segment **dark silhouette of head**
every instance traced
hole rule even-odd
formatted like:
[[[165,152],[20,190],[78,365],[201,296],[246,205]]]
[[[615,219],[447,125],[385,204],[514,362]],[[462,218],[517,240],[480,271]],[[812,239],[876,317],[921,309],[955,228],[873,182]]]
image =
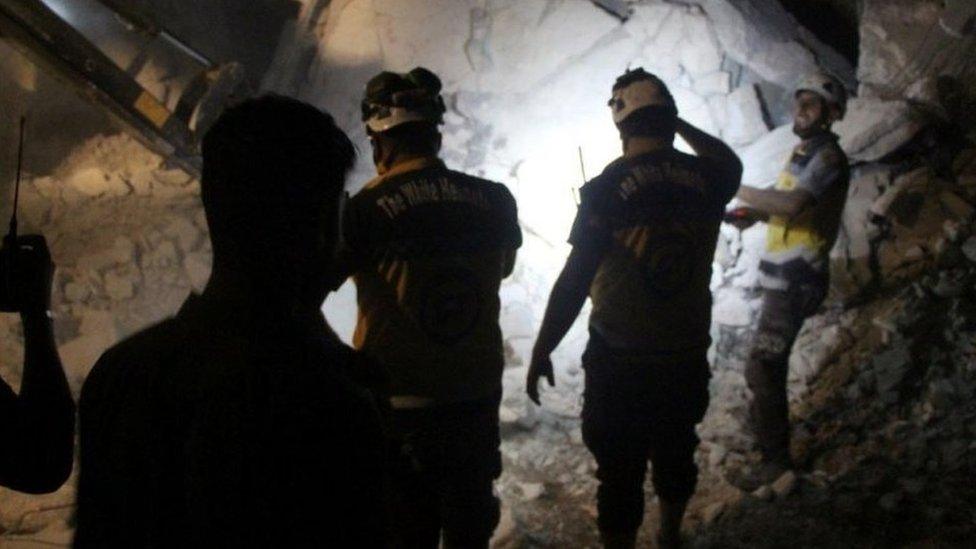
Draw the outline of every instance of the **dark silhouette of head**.
[[[279,96],[271,95],[247,101],[226,111],[205,135],[203,142],[202,198],[211,235],[214,259],[214,278],[225,272],[232,272],[235,278],[244,278],[264,292],[285,298],[321,302],[326,295],[327,279],[334,262],[335,251],[339,236],[339,207],[343,193],[345,176],[355,161],[355,149],[345,133],[337,127],[331,116],[303,102]]]
[[[615,122],[623,139],[638,137],[673,139],[676,130],[677,112],[674,99],[667,86],[658,76],[639,68],[634,70],[629,70],[617,79],[612,89],[612,97],[609,102]]]

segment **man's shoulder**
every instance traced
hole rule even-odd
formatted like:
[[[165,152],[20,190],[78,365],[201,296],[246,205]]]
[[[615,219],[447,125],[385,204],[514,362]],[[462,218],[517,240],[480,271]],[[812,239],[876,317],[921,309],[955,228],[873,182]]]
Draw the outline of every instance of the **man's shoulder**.
[[[185,343],[180,340],[179,320],[170,318],[126,338],[106,350],[98,360],[85,380],[82,391],[82,402],[86,402],[96,395],[103,395],[107,387],[116,385],[120,379],[144,373],[165,357],[172,354],[185,347]]]
[[[845,165],[849,162],[847,156],[839,142],[839,138],[833,134],[827,134],[815,139],[809,144],[802,143],[797,146],[799,150],[806,148],[806,152],[812,159],[816,159],[820,162],[828,164],[841,164]]]
[[[831,139],[826,144],[819,148],[816,154],[820,156],[823,162],[830,164],[846,166],[849,162],[846,154],[836,139]]]

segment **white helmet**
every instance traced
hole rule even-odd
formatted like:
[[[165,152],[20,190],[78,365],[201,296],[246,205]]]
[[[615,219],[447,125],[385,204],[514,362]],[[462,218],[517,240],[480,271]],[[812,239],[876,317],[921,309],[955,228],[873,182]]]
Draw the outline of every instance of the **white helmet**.
[[[647,107],[654,107],[675,108],[674,100],[664,83],[657,77],[641,68],[632,71],[628,71],[618,79],[613,88],[612,96],[608,103],[611,108],[614,122],[619,125],[636,110]]]
[[[383,72],[369,81],[362,104],[362,119],[371,132],[380,133],[409,122],[418,122],[423,121],[439,124],[443,123],[443,115],[446,111],[444,102],[440,94],[441,88],[441,81],[434,73],[419,66],[406,74]]]
[[[828,74],[821,72],[816,72],[808,75],[802,79],[795,89],[794,95],[798,95],[801,91],[808,91],[816,94],[823,98],[827,103],[838,107],[840,111],[840,118],[843,118],[846,112],[847,102],[847,93],[842,83],[834,77]]]

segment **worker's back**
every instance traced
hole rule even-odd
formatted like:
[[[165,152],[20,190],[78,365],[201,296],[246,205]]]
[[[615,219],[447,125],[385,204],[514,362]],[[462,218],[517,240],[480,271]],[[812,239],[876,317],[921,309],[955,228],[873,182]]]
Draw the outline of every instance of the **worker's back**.
[[[447,169],[440,161],[431,158],[403,166],[370,183],[349,202],[346,212],[346,243],[354,258],[354,276],[358,292],[360,315],[353,343],[390,370],[392,395],[418,396],[441,402],[479,399],[499,392],[503,359],[501,333],[498,325],[500,281],[510,272],[512,258],[521,241],[514,199],[504,186]]]
[[[581,215],[579,219],[600,219],[605,226],[599,232],[612,240],[591,285],[593,307],[590,324],[614,348],[655,351],[677,351],[701,349],[708,346],[711,309],[710,283],[715,249],[724,207],[736,190],[737,182],[714,167],[709,160],[667,149],[617,161],[582,189],[583,208],[593,208],[595,216]],[[575,226],[571,236],[573,244],[588,237],[597,228]]]

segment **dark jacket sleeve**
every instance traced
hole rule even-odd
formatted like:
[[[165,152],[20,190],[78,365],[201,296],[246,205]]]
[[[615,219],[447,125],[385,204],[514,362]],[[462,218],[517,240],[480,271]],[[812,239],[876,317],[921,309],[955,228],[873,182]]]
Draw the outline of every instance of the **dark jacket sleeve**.
[[[73,447],[74,406],[59,406],[54,403],[34,402],[22,402],[6,383],[0,382],[0,436],[4,441],[4,446],[0,453],[0,486],[27,493],[38,494],[54,492],[66,481],[72,469]]]

